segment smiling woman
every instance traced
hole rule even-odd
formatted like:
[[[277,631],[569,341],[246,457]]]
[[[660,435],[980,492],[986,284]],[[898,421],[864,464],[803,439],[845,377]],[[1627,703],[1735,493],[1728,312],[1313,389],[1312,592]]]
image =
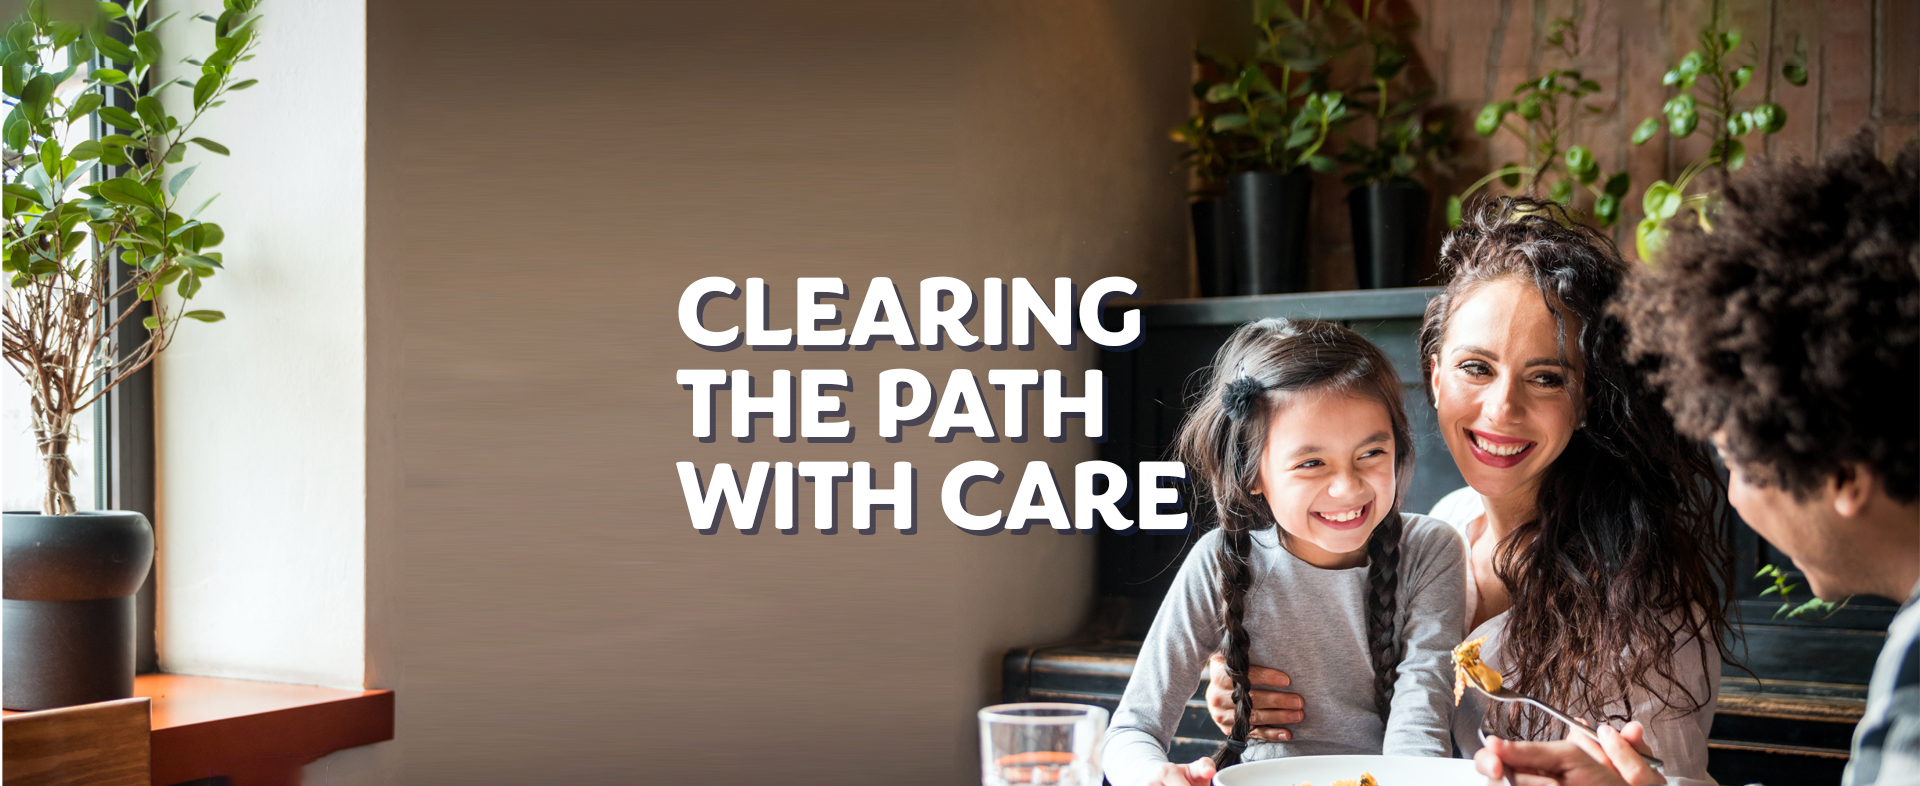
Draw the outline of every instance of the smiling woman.
[[[1429,305],[1421,335],[1423,360],[1443,437],[1468,484],[1433,509],[1463,534],[1469,549],[1468,638],[1490,637],[1482,656],[1518,691],[1569,707],[1575,716],[1640,722],[1669,779],[1706,779],[1706,739],[1717,694],[1728,598],[1722,589],[1730,560],[1714,505],[1719,483],[1703,445],[1680,436],[1637,370],[1624,358],[1624,326],[1604,307],[1634,272],[1605,237],[1568,219],[1559,206],[1520,198],[1486,202],[1443,242],[1442,261],[1453,280]],[[1542,717],[1489,709],[1471,695],[1456,712],[1453,738],[1468,754],[1477,749],[1475,729],[1489,719],[1509,737],[1557,738],[1564,732]]]

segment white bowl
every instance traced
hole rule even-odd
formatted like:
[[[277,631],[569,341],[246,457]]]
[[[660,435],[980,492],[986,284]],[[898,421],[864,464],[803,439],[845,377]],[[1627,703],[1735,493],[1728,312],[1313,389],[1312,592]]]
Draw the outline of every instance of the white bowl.
[[[1292,786],[1311,783],[1315,786],[1331,786],[1337,780],[1357,780],[1363,772],[1371,773],[1380,786],[1486,786],[1487,778],[1476,771],[1472,760],[1426,757],[1364,755],[1334,755],[1330,756],[1299,756],[1245,763],[1226,768],[1215,775],[1215,786]]]

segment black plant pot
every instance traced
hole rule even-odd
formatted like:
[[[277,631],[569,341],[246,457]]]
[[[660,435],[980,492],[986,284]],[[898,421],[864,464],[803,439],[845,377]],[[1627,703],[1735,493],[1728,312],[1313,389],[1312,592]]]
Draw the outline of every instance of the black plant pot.
[[[1232,294],[1232,277],[1223,242],[1221,198],[1205,198],[1190,203],[1190,210],[1199,287],[1202,297],[1219,297]]]
[[[1223,237],[1227,248],[1226,257],[1232,272],[1231,295],[1273,294],[1306,291],[1308,284],[1309,262],[1305,249],[1312,185],[1311,175],[1301,168],[1288,173],[1256,172],[1238,174],[1229,181],[1223,205]]]
[[[36,710],[131,697],[135,670],[135,597],[153,562],[154,536],[150,524],[140,512],[104,511],[61,516],[8,512],[4,514],[0,594],[5,597],[0,622],[4,632],[4,674],[0,689],[6,710]]]
[[[1423,252],[1429,203],[1429,191],[1415,183],[1370,183],[1354,189],[1348,195],[1358,286],[1363,289],[1407,287],[1415,285]]]

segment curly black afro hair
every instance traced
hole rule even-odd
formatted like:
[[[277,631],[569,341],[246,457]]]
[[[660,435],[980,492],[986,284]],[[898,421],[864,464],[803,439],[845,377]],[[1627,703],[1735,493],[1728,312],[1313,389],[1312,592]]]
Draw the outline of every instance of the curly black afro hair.
[[[1671,240],[1653,275],[1635,276],[1616,308],[1632,327],[1631,353],[1657,362],[1652,381],[1664,388],[1666,406],[1683,432],[1700,439],[1723,432],[1727,457],[1758,484],[1785,488],[1802,500],[1856,464],[1871,467],[1894,499],[1910,503],[1920,496],[1920,170],[1920,148],[1910,143],[1890,166],[1876,157],[1874,135],[1864,131],[1817,163],[1759,164],[1725,182],[1723,205],[1708,228],[1685,230]]]

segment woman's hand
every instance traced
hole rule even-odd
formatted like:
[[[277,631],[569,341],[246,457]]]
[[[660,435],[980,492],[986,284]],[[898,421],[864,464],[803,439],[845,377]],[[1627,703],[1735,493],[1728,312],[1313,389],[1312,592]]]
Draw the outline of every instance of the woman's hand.
[[[1475,758],[1476,770],[1488,777],[1489,786],[1592,786],[1630,786],[1612,767],[1597,760],[1578,744],[1568,740],[1553,742],[1517,742],[1489,736]],[[1652,783],[1664,783],[1663,779]]]
[[[1567,738],[1600,763],[1606,765],[1631,786],[1653,786],[1666,783],[1665,778],[1647,764],[1640,754],[1651,754],[1651,750],[1644,742],[1644,727],[1636,720],[1617,731],[1609,725],[1600,724],[1596,731],[1598,741],[1583,734],[1571,733]]]
[[[1291,740],[1291,732],[1280,725],[1300,722],[1303,718],[1303,700],[1298,694],[1267,690],[1252,690],[1250,696],[1253,709],[1249,738],[1275,742]],[[1209,680],[1206,696],[1211,718],[1224,733],[1231,734],[1236,711],[1233,700],[1233,682],[1227,672],[1223,655],[1215,653],[1210,661]],[[1251,684],[1290,688],[1290,677],[1283,672],[1254,665],[1248,674]]]
[[[1162,765],[1148,782],[1152,786],[1209,786],[1216,771],[1214,761],[1210,758],[1202,758],[1183,765],[1168,762]]]

